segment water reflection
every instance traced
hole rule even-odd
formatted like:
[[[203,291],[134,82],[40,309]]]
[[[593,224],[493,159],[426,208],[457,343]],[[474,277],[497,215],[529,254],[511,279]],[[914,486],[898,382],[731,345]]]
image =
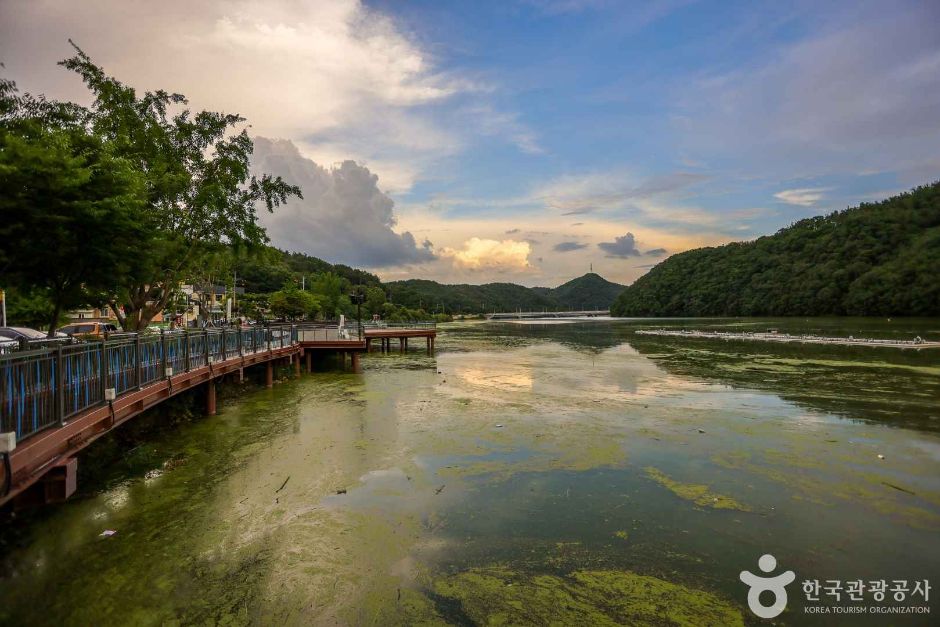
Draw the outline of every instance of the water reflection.
[[[0,623],[155,624],[171,623],[384,624],[470,620],[467,579],[502,568],[491,580],[570,585],[574,573],[606,573],[620,585],[633,585],[636,576],[654,577],[674,595],[697,589],[734,616],[745,607],[737,573],[768,550],[796,572],[821,578],[923,578],[932,575],[940,518],[940,441],[931,422],[938,411],[934,365],[919,354],[855,353],[829,348],[677,341],[634,335],[638,322],[590,322],[559,325],[477,324],[447,326],[438,338],[438,355],[369,355],[363,375],[320,373],[222,405],[222,414],[162,433],[137,451],[145,462],[127,467],[110,487],[52,510],[22,531],[28,539],[6,554],[0,597]],[[782,623],[799,623],[798,604]],[[97,537],[104,527],[119,531],[111,539]]]

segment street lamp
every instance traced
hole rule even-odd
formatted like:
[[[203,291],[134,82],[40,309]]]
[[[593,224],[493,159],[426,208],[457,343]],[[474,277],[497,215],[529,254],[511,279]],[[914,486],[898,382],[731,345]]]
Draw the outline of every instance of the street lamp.
[[[349,294],[350,301],[357,305],[357,322],[359,338],[360,342],[362,338],[361,306],[365,299],[365,295],[358,290]]]

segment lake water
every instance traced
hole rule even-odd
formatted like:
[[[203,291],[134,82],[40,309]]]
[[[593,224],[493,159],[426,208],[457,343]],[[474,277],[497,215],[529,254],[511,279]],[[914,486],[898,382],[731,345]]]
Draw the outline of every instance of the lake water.
[[[669,324],[681,327],[799,331],[819,334],[940,339],[940,320],[726,320],[722,321],[585,321],[562,324],[466,323],[442,326],[434,358],[419,352],[367,356],[363,375],[318,372],[221,403],[220,414],[165,430],[121,457],[99,487],[83,485],[84,496],[41,512],[9,535],[0,588],[0,623],[13,624],[103,625],[108,624],[549,624],[727,624],[754,623],[739,572],[759,573],[758,558],[768,552],[796,576],[777,624],[935,624],[940,607],[909,591],[904,599],[848,601],[845,582],[940,580],[940,352],[637,336],[633,330]],[[926,606],[933,616],[811,615],[813,606]],[[842,581],[841,600],[821,590],[818,603],[804,598],[803,580]]]

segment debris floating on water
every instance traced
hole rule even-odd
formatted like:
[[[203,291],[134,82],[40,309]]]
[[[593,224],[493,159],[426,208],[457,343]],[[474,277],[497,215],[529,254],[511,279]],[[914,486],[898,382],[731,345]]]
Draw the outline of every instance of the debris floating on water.
[[[276,493],[282,491],[287,484],[291,476],[289,475],[284,481],[280,487],[276,491]]]
[[[106,529],[99,534],[100,537],[110,537],[116,534],[118,532],[115,530]]]
[[[439,494],[443,491],[446,486],[446,483],[435,490],[435,494]]]
[[[347,490],[345,489],[337,489],[336,492],[337,495],[347,494]]]
[[[885,459],[885,456],[883,454],[879,454],[877,455],[878,459],[883,460]]]

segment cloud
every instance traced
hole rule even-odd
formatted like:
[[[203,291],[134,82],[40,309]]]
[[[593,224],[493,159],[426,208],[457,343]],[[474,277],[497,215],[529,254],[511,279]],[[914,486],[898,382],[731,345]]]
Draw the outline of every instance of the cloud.
[[[796,189],[785,190],[775,193],[774,197],[786,203],[800,206],[809,207],[814,205],[823,197],[823,193],[831,188],[802,188]]]
[[[621,208],[629,202],[675,192],[708,179],[706,175],[690,172],[674,172],[649,178],[639,182],[633,181],[631,176],[622,172],[603,172],[577,176],[561,177],[537,190],[533,196],[541,199],[547,207],[561,211],[563,215],[581,215],[598,211]]]
[[[530,266],[528,257],[531,252],[531,247],[528,241],[483,239],[474,237],[465,241],[461,249],[444,248],[439,252],[441,256],[451,258],[455,267],[460,269],[473,270],[492,270],[498,272],[515,272],[527,270]]]
[[[564,241],[566,242],[561,242],[555,245],[552,249],[556,252],[568,252],[582,249],[586,248],[589,244],[572,241]]]
[[[648,256],[661,256],[666,255],[668,251],[663,248],[656,248],[646,251],[644,254]]]
[[[287,140],[273,140],[257,137],[252,161],[252,170],[282,176],[285,180],[301,187],[304,199],[292,199],[273,213],[259,210],[260,222],[267,230],[273,244],[289,250],[308,253],[331,262],[374,268],[426,262],[434,259],[431,242],[425,239],[420,248],[411,232],[395,233],[394,202],[378,188],[378,177],[367,168],[352,161],[345,161],[329,170],[302,156],[293,143]]]
[[[520,229],[518,228],[511,228],[513,229],[506,230],[505,233],[510,235],[512,234],[516,234],[520,232]]]
[[[618,258],[626,258],[638,256],[642,254],[637,248],[634,234],[629,232],[626,235],[617,237],[613,242],[602,242],[598,244],[598,247],[605,252],[607,257]]]
[[[544,152],[538,141],[536,134],[520,121],[518,114],[495,110],[490,104],[481,103],[464,109],[461,113],[468,118],[479,134],[489,136],[502,137],[514,145],[522,152],[528,154],[540,154]]]
[[[940,109],[940,43],[936,26],[940,21],[940,3],[914,2],[888,10],[878,3],[851,3],[841,6],[834,3],[814,16],[814,32],[787,45],[774,47],[773,54],[757,59],[755,63],[727,73],[706,75],[680,86],[681,115],[677,115],[682,137],[695,154],[730,155],[742,159],[744,169],[759,172],[772,171],[781,178],[876,171],[913,171],[921,163],[936,158],[940,135],[936,112]]]
[[[17,81],[22,89],[57,98],[88,102],[88,91],[56,62],[72,54],[66,39],[73,38],[105,71],[140,89],[166,89],[186,94],[194,108],[236,112],[247,118],[254,134],[292,139],[302,153],[325,165],[350,159],[365,163],[381,176],[384,188],[402,192],[483,135],[494,136],[528,151],[538,150],[536,137],[514,113],[495,109],[486,98],[491,89],[468,71],[445,71],[427,46],[387,14],[358,0],[164,0],[160,2],[127,2],[123,0],[96,0],[88,2],[0,2],[0,57],[6,65],[5,75]]]

